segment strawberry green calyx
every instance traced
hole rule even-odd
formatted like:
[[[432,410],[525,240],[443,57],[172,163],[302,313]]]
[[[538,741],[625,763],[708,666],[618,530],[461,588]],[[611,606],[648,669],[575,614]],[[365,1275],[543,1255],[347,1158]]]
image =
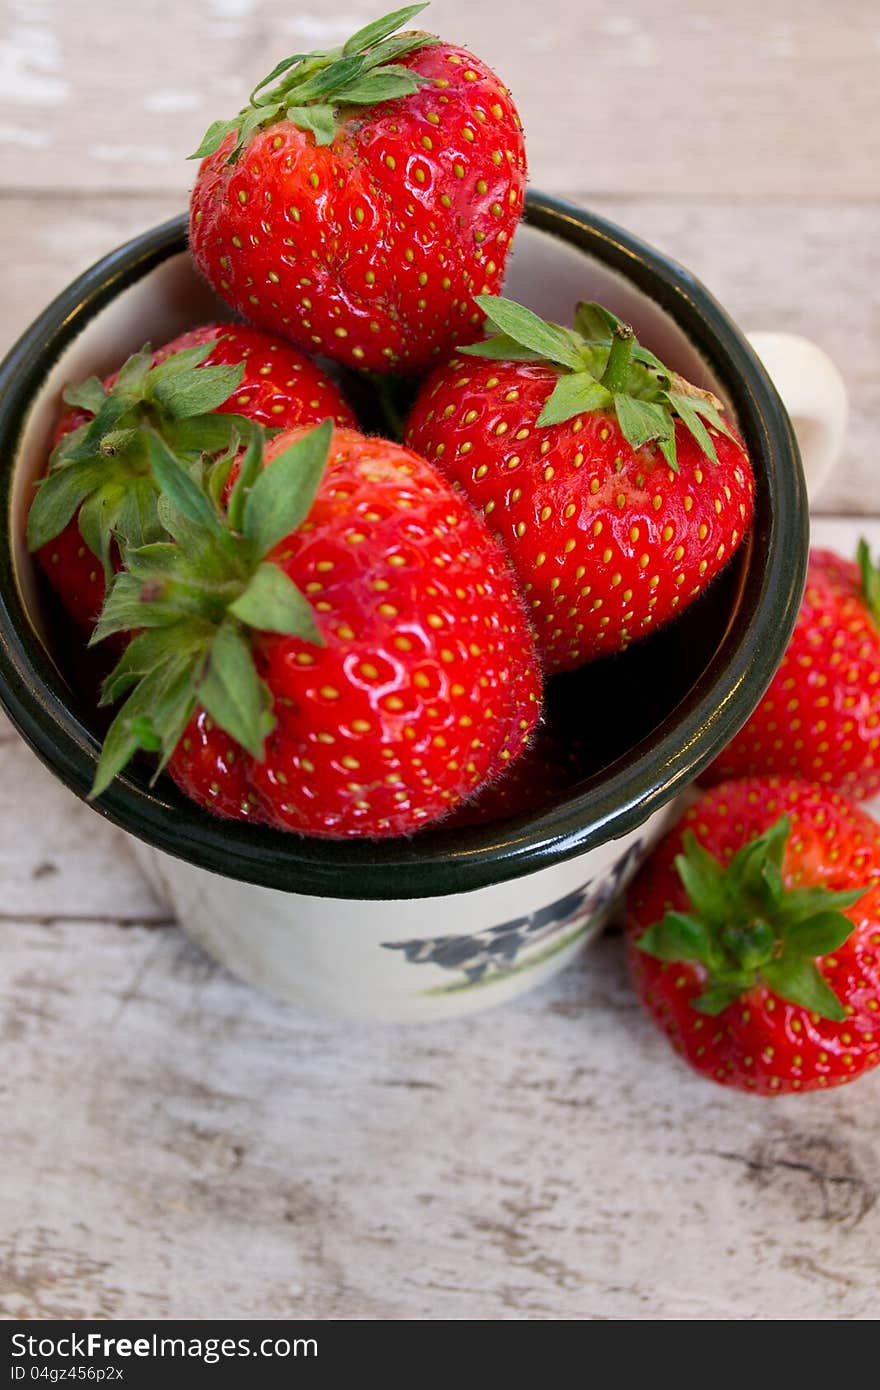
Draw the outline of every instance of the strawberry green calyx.
[[[413,31],[397,35],[395,31],[426,8],[426,2],[397,10],[360,29],[340,48],[294,55],[281,61],[254,89],[247,105],[231,120],[213,122],[199,147],[189,158],[200,159],[214,153],[230,132],[236,132],[236,142],[226,162],[234,164],[254,133],[284,118],[313,133],[317,145],[329,145],[336,136],[337,107],[345,105],[367,106],[416,93],[423,79],[395,61],[416,49],[438,42],[433,36]]]
[[[654,355],[639,344],[632,329],[600,304],[580,303],[575,312],[575,330],[548,323],[520,304],[499,297],[479,295],[473,299],[487,317],[487,330],[496,332],[486,340],[457,349],[461,353],[507,361],[548,361],[563,371],[539,417],[538,426],[558,425],[577,415],[602,410],[614,414],[625,439],[634,450],[654,442],[671,469],[678,472],[674,419],[680,419],[710,461],[718,461],[710,427],[739,444],[720,414],[721,404],[711,393],[697,389],[669,370]]]
[[[263,430],[254,429],[225,509],[221,499],[235,456],[196,479],[153,430],[146,433],[150,464],[160,494],[158,508],[165,540],[125,550],[124,566],[111,583],[93,644],[115,633],[137,631],[103,686],[101,704],[110,704],[130,692],[107,733],[90,798],[98,797],[139,748],[160,754],[157,776],[170,757],[198,705],[257,760],[262,758],[265,739],[275,725],[270,693],[257,673],[252,646],[253,632],[285,633],[322,646],[311,605],[281,567],[267,558],[276,545],[296,530],[309,512],[326,466],[333,426],[330,420],[304,434],[263,468]]]
[[[624,391],[626,384],[627,374],[635,342],[635,338],[632,328],[628,325],[617,323],[614,328],[607,359],[600,383],[611,395]]]
[[[683,838],[683,851],[674,862],[692,905],[689,913],[670,911],[635,942],[639,949],[662,961],[697,961],[707,972],[707,989],[691,1002],[696,1011],[714,1016],[761,982],[777,996],[830,1020],[844,1021],[844,1007],[817,967],[816,958],[838,950],[855,927],[842,911],[859,900],[867,889],[836,893],[822,887],[785,889],[781,867],[791,826],[787,816],[782,816],[771,828],[741,848],[725,867],[687,831]]]
[[[857,562],[861,571],[862,583],[862,596],[876,626],[880,629],[880,568],[873,562],[868,543],[864,538],[860,538],[857,548]]]
[[[106,578],[112,573],[111,546],[114,533],[134,547],[160,538],[163,534],[157,511],[158,491],[150,466],[149,432],[156,433],[185,465],[229,449],[233,441],[249,438],[252,424],[238,415],[213,413],[231,397],[243,378],[244,364],[200,366],[216,344],[210,342],[177,352],[155,367],[149,345],[129,358],[109,391],[95,377],[65,390],[64,401],[92,418],[60,439],[51,457],[49,471],[40,483],[28,516],[28,547],[34,552],[58,536],[76,514],[84,543],[101,560]]]

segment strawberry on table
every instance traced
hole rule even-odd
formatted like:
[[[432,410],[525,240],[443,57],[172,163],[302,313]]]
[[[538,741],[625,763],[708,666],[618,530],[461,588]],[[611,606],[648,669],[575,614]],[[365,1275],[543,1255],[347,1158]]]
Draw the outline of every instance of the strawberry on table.
[[[152,468],[163,489],[162,514],[172,540],[126,552],[126,567],[114,580],[95,639],[139,629],[105,684],[104,702],[113,702],[134,686],[107,735],[93,794],[99,794],[139,747],[159,752],[172,777],[193,800],[217,813],[323,837],[405,835],[445,815],[524,750],[540,713],[541,682],[532,637],[508,561],[479,518],[432,466],[402,446],[325,424],[312,431],[284,431],[270,442],[263,470],[261,436],[255,432],[229,493],[221,476],[202,489],[154,433],[149,438]]]
[[[276,428],[315,424],[329,417],[341,425],[354,425],[354,417],[337,387],[320,368],[286,341],[240,324],[213,323],[188,331],[153,352],[146,346],[102,383],[95,378],[67,389],[63,395],[68,407],[54,430],[54,447],[46,477],[40,483],[28,518],[28,541],[65,608],[78,625],[91,631],[100,613],[106,590],[106,578],[116,563],[113,535],[119,530],[134,545],[163,535],[156,511],[156,493],[142,431],[148,422],[182,458],[196,458],[204,451],[220,453],[253,422]]]
[[[792,638],[772,683],[753,715],[701,778],[707,785],[728,778],[771,772],[807,779],[833,788],[858,801],[880,794],[880,572],[872,561],[867,541],[861,540],[855,563],[825,549],[811,550],[805,592]]]
[[[543,321],[530,311],[505,299],[480,296],[475,300],[498,332],[495,337],[462,349],[424,382],[407,425],[406,441],[445,472],[469,497],[507,548],[524,589],[547,671],[563,671],[627,646],[687,608],[729,560],[748,532],[753,510],[753,475],[745,448],[721,416],[719,402],[668,371],[611,313],[595,304],[578,305],[575,332]]]
[[[192,195],[190,240],[196,264],[220,295],[250,320],[350,366],[404,374],[417,374],[478,334],[481,321],[471,296],[501,287],[512,234],[523,211],[526,170],[522,128],[509,91],[474,54],[423,33],[395,32],[426,6],[413,5],[366,26],[339,49],[285,59],[252,93],[248,105],[232,119],[213,123],[195,156],[202,159]]]
[[[727,782],[703,795],[660,844],[629,890],[627,929],[630,961],[637,993],[678,1052],[700,1073],[721,1083],[765,1094],[820,1088],[847,1082],[880,1062],[880,825],[837,794],[803,782],[770,777]]]

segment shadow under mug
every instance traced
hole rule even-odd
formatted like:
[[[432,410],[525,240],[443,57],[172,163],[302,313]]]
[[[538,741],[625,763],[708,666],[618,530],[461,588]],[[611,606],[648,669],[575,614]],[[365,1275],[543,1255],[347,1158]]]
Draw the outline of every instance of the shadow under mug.
[[[508,1000],[563,967],[601,924],[679,795],[741,726],[771,681],[794,625],[804,581],[808,546],[807,503],[795,436],[779,397],[749,343],[700,283],[677,265],[620,228],[577,208],[532,192],[515,243],[505,292],[549,318],[567,322],[578,299],[596,299],[633,324],[640,339],[682,375],[722,397],[745,441],[757,476],[753,531],[723,574],[676,622],[624,654],[555,681],[553,700],[563,724],[593,738],[595,756],[566,792],[530,814],[466,829],[436,828],[388,841],[321,841],[213,818],[185,799],[166,778],[151,788],[148,770],[132,765],[99,800],[95,809],[131,834],[138,861],[191,937],[235,974],[276,995],[321,1012],[389,1020],[439,1019]],[[66,677],[53,635],[49,603],[24,544],[25,517],[34,481],[42,472],[62,390],[69,381],[107,373],[145,341],[162,342],[194,324],[229,315],[196,275],[187,254],[183,218],[139,235],[78,278],[33,324],[0,367],[0,438],[5,532],[0,555],[0,700],[25,738],[62,781],[82,797],[91,785],[102,733],[93,707]]]

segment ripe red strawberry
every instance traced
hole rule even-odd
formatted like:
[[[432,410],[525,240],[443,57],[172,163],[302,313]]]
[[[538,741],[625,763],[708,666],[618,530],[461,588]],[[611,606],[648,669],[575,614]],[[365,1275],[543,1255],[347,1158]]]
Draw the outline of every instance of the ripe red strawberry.
[[[702,776],[707,785],[731,777],[773,772],[821,783],[857,800],[880,794],[880,573],[871,561],[868,544],[861,541],[856,564],[826,550],[811,550],[805,593],[790,644],[767,693],[740,732]]]
[[[497,779],[486,785],[464,803],[450,816],[448,824],[459,827],[483,825],[524,815],[535,815],[568,792],[579,779],[579,750],[570,738],[563,738],[560,732],[548,725],[541,725],[523,755],[502,770]]]
[[[93,795],[100,792],[139,746],[158,751],[178,785],[199,804],[222,814],[324,837],[401,835],[441,817],[524,750],[539,714],[541,686],[532,637],[508,561],[479,518],[430,465],[402,446],[341,429],[332,434],[329,422],[311,431],[287,431],[272,440],[262,472],[259,435],[254,434],[225,508],[221,478],[211,492],[201,489],[153,434],[152,465],[164,491],[163,512],[173,542],[127,552],[127,569],[115,578],[96,637],[141,627],[105,684],[105,702],[136,686],[108,733]]]
[[[197,428],[200,442],[217,451],[227,447],[237,426],[237,420],[213,421],[209,439],[192,411],[214,411],[277,428],[313,424],[329,417],[341,425],[354,425],[354,418],[335,384],[308,358],[286,342],[242,325],[214,323],[188,331],[151,353],[147,347],[101,383],[94,378],[64,392],[69,409],[60,417],[53,436],[54,448],[47,478],[38,491],[29,518],[29,543],[71,618],[90,632],[99,616],[106,592],[105,568],[113,562],[112,531],[121,527],[137,543],[162,534],[155,517],[155,493],[142,440],[123,434],[150,420],[177,450],[187,451],[188,435]],[[166,363],[162,375],[153,370]]]
[[[527,310],[504,299],[476,298],[501,335],[465,349],[425,381],[407,425],[406,443],[434,462],[467,493],[508,548],[529,604],[547,671],[571,669],[597,656],[623,648],[666,622],[692,602],[727,562],[749,528],[753,507],[753,477],[745,449],[721,418],[716,400],[669,373],[612,315],[595,304],[577,307],[577,333],[544,322]]]
[[[765,1094],[820,1088],[847,1082],[880,1062],[880,825],[836,794],[806,783],[772,777],[724,783],[701,797],[662,842],[635,879],[629,894],[627,931],[634,984],[647,1009],[681,1055],[702,1074],[724,1084]]]
[[[351,366],[409,374],[419,373],[480,331],[472,294],[500,288],[512,235],[523,209],[526,169],[522,128],[509,92],[473,54],[423,34],[393,32],[426,7],[416,4],[380,19],[354,35],[341,49],[289,59],[257,86],[248,105],[232,120],[214,122],[194,157],[203,157],[192,195],[190,240],[197,265],[218,293],[247,318]]]

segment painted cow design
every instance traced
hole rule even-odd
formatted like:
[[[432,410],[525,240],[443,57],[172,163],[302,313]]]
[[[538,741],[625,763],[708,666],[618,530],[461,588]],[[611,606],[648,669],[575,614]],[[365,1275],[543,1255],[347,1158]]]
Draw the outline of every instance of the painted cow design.
[[[641,842],[635,840],[601,880],[589,880],[580,888],[526,916],[518,917],[469,936],[454,935],[380,943],[385,949],[402,951],[407,962],[418,964],[432,964],[446,970],[463,973],[467,984],[474,985],[490,978],[500,978],[515,967],[527,968],[528,960],[519,960],[523,952],[546,959],[546,948],[557,937],[563,944],[586,931],[595,917],[606,909],[616,897],[640,858]]]

